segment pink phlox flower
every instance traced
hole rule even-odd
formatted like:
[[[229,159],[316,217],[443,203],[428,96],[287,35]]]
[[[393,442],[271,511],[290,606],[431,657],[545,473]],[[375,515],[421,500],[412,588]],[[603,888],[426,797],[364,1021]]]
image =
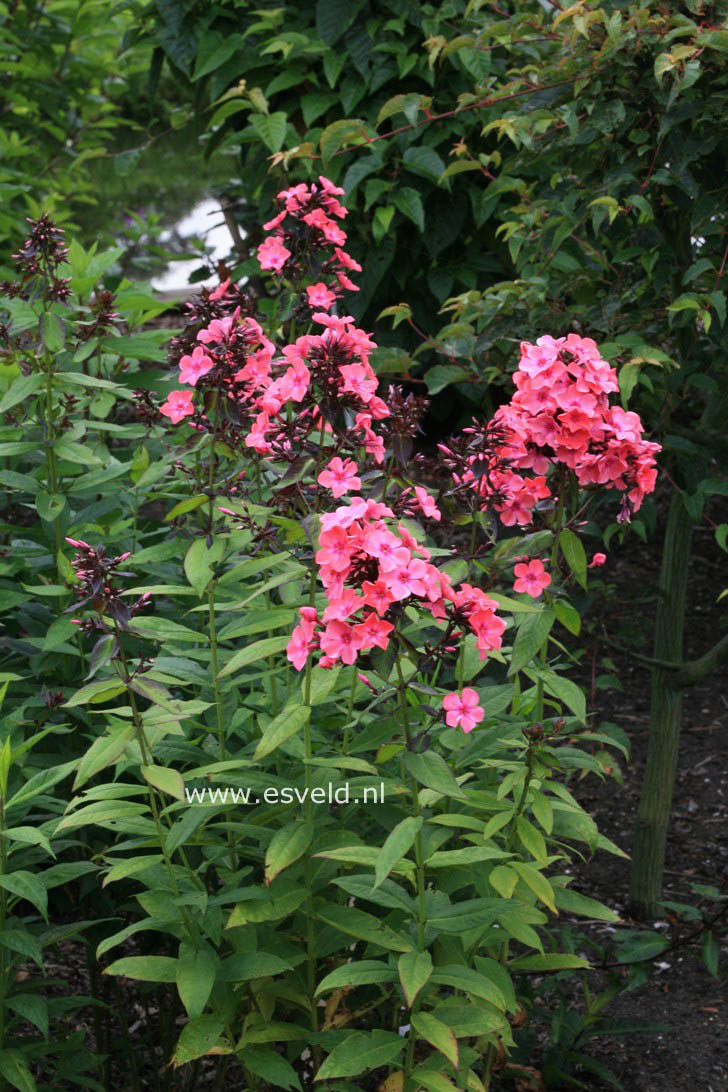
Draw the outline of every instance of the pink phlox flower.
[[[471,732],[475,726],[484,719],[485,713],[480,704],[480,697],[474,689],[466,687],[461,694],[454,692],[445,696],[442,703],[443,708],[446,713],[446,724],[451,727],[461,726],[465,733]]]
[[[545,571],[543,563],[539,560],[533,560],[529,562],[517,564],[514,569],[515,576],[514,589],[517,593],[523,592],[534,598],[539,597],[544,589],[550,585],[552,581],[551,575]]]
[[[212,358],[207,355],[200,344],[193,351],[191,355],[183,355],[179,361],[180,371],[179,377],[181,382],[195,386],[199,378],[207,374],[214,366],[214,362]]]
[[[361,489],[361,479],[357,477],[357,466],[350,458],[344,461],[339,457],[334,457],[327,466],[318,476],[317,480],[319,484],[331,490],[335,500],[352,490]]]
[[[419,508],[425,516],[439,522],[441,519],[441,514],[433,499],[430,495],[423,487],[415,486],[414,491]]]
[[[346,252],[335,246],[334,251],[335,255],[341,265],[353,272],[362,272],[362,266]]]
[[[169,418],[173,424],[177,424],[185,417],[194,414],[193,396],[191,391],[172,391],[168,396],[167,400],[160,408],[160,413]]]
[[[340,660],[344,663],[350,665],[354,663],[357,657],[360,646],[359,638],[354,628],[342,621],[335,620],[327,624],[320,638],[320,646],[325,655],[335,660]]]
[[[316,553],[316,561],[318,565],[324,565],[338,573],[349,569],[351,558],[351,546],[345,529],[339,526],[334,526],[330,530],[322,531],[319,536],[320,549]]]
[[[310,651],[318,647],[318,640],[315,633],[315,622],[304,619],[293,631],[287,647],[287,658],[299,672],[306,664]]]
[[[590,569],[604,565],[607,559],[606,555],[602,552],[596,552],[593,556],[591,561],[588,566]]]
[[[218,300],[223,298],[227,293],[230,283],[230,278],[225,279],[227,280],[222,281],[216,289],[210,293],[208,298],[211,300]]]
[[[399,564],[394,568],[382,573],[382,577],[390,592],[395,600],[403,600],[411,595],[426,596],[426,587],[425,578],[427,574],[427,565],[422,559],[410,559],[407,563]]]
[[[362,585],[362,589],[364,593],[364,603],[372,608],[380,615],[384,615],[389,607],[395,600],[389,589],[382,579],[380,579],[374,582],[363,581]]]
[[[389,643],[389,636],[394,628],[392,624],[381,618],[375,613],[370,613],[362,618],[362,622],[354,627],[356,636],[362,651],[368,650],[375,647],[386,649]]]
[[[334,620],[346,621],[350,617],[357,612],[362,605],[362,600],[352,588],[345,588],[339,597],[330,600],[322,616],[324,623]]]
[[[335,302],[336,298],[335,294],[323,283],[317,283],[317,284],[305,287],[308,298],[309,307],[322,309],[328,311]]]
[[[264,270],[268,270],[279,273],[287,261],[291,256],[291,252],[285,247],[277,236],[271,236],[265,240],[258,248],[257,253],[260,266]]]
[[[228,338],[230,334],[240,310],[237,308],[235,314],[221,319],[215,319],[211,320],[207,327],[199,331],[196,339],[204,344],[215,344]]]
[[[342,365],[339,370],[344,381],[343,392],[355,394],[365,403],[370,402],[379,383],[371,370],[359,364]]]

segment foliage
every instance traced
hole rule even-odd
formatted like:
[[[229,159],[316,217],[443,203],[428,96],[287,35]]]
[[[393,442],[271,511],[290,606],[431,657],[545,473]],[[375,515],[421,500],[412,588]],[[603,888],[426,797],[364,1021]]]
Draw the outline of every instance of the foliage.
[[[107,156],[113,141],[138,126],[140,117],[146,120],[141,88],[146,82],[150,53],[145,47],[131,48],[126,38],[133,25],[133,5],[90,0],[77,4],[66,0],[8,0],[0,6],[0,38],[3,87],[3,122],[0,144],[2,149],[0,235],[4,252],[20,243],[23,217],[51,211],[58,222],[69,222],[84,207],[96,201],[91,168],[97,158]]]
[[[8,299],[2,455],[8,460],[2,572],[9,745],[24,756],[24,776],[44,780],[62,755],[57,787],[42,806],[60,817],[46,825],[54,853],[104,873],[83,896],[89,919],[117,918],[90,957],[95,976],[138,980],[141,991],[166,990],[159,1032],[164,1064],[172,1057],[182,1087],[194,1082],[201,1059],[242,1066],[248,1080],[285,1088],[332,1078],[348,1089],[365,1073],[400,1073],[406,1087],[488,1086],[499,1052],[510,1047],[521,975],[586,966],[582,957],[558,950],[548,922],[558,911],[615,921],[614,912],[571,888],[566,866],[574,852],[620,851],[601,835],[568,788],[573,777],[610,772],[621,733],[591,724],[582,691],[568,676],[570,634],[577,632],[589,571],[579,529],[593,486],[576,481],[567,446],[546,458],[532,436],[524,447],[506,420],[453,438],[438,461],[411,460],[411,439],[425,406],[395,387],[378,394],[370,360],[376,346],[351,320],[326,314],[333,300],[352,285],[336,188],[323,181],[288,191],[259,256],[272,288],[260,302],[228,284],[200,296],[170,350],[183,385],[144,370],[167,333],[135,330],[159,309],[139,287],[122,281],[115,298],[99,282],[117,255],[85,252],[44,219],[30,231]],[[590,343],[546,341],[536,356],[593,385],[605,421],[619,422],[622,409],[607,405],[615,376]],[[30,1069],[37,1045],[23,1037],[7,1048]],[[35,871],[35,902],[46,894],[50,869]],[[604,483],[639,498],[636,483],[607,476]],[[586,460],[593,440],[581,432],[578,458]],[[46,750],[22,750],[40,729]],[[349,560],[335,560],[344,535]]]

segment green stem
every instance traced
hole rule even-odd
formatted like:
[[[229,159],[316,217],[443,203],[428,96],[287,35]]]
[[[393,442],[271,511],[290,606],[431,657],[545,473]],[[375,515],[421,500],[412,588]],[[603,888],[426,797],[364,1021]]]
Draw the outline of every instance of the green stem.
[[[415,849],[418,901],[417,923],[418,951],[425,951],[426,897],[423,836],[420,828],[416,836]],[[406,686],[402,671],[399,654],[395,661],[398,684],[397,688],[407,749],[411,748],[411,731],[406,696]],[[417,1036],[411,1022],[408,1035],[403,1077],[403,1092],[408,1092],[414,1060],[414,1054]],[[416,818],[420,816],[419,790],[416,780],[411,777],[411,790],[413,802],[413,814]],[[411,1017],[417,1013],[422,998],[419,993],[412,1004]]]
[[[348,756],[351,720],[353,711],[354,698],[358,679],[358,671],[356,665],[353,665],[351,683],[348,700],[343,739],[342,750],[342,754]]]
[[[216,723],[218,739],[220,761],[224,761],[227,757],[226,744],[226,734],[223,717],[219,679],[219,667],[215,612],[215,581],[213,577],[208,586],[208,604],[209,634],[213,683],[216,712]]]
[[[7,992],[9,967],[6,966],[5,949],[0,946],[0,1050],[5,1050],[5,996]],[[0,793],[0,872],[4,877],[7,872],[7,854],[5,832],[4,793]],[[0,934],[4,930],[7,910],[7,894],[4,886],[0,891]],[[0,1088],[6,1088],[6,1083],[3,1079],[0,1083]]]
[[[54,447],[56,437],[53,422],[53,399],[52,382],[53,378],[52,359],[49,355],[47,361],[45,393],[45,439],[48,464],[48,479],[49,493],[54,496],[58,493],[58,480],[56,458]],[[62,548],[62,537],[60,519],[59,515],[54,517],[53,522],[56,562],[58,568],[58,556]],[[57,568],[59,579],[62,583],[60,569]]]

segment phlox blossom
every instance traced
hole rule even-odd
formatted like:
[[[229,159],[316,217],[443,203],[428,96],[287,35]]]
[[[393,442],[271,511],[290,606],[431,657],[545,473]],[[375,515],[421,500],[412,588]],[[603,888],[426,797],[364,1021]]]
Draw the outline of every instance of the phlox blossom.
[[[328,623],[320,638],[320,646],[325,655],[333,660],[340,660],[344,663],[350,665],[354,663],[361,645],[359,635],[353,627],[340,620],[335,620]]]
[[[326,285],[322,283],[318,283],[306,287],[306,291],[310,308],[322,309],[328,311],[335,301],[336,297],[334,293],[328,289]]]
[[[315,636],[315,625],[313,621],[304,618],[299,625],[295,627],[287,646],[287,658],[298,671],[302,670],[305,665],[311,650],[317,647],[318,643]]]
[[[588,568],[592,568],[601,566],[605,563],[607,559],[606,554],[600,552],[596,552],[593,556],[591,561],[588,566]]]
[[[361,481],[357,476],[357,466],[350,458],[344,461],[339,457],[334,457],[327,466],[318,476],[317,480],[320,485],[330,489],[336,499],[353,490],[361,489]]]
[[[257,252],[260,265],[262,270],[270,270],[277,273],[281,271],[286,262],[291,255],[291,251],[288,250],[276,236],[269,236],[258,248]]]
[[[359,642],[359,647],[363,651],[376,647],[386,650],[389,643],[389,636],[394,629],[393,625],[372,612],[364,616],[361,623],[354,627],[356,636]]]
[[[475,726],[484,719],[485,713],[480,704],[479,696],[473,688],[465,687],[461,694],[454,692],[445,696],[443,700],[442,705],[446,713],[445,719],[448,726],[453,727],[461,726],[465,733],[471,732]]]
[[[527,563],[520,563],[515,566],[514,571],[516,578],[513,589],[517,592],[524,592],[534,598],[539,597],[544,589],[550,585],[552,581],[551,575],[545,571],[543,563],[538,560],[533,560]]]
[[[195,386],[199,378],[207,374],[214,366],[214,361],[205,352],[200,344],[193,351],[191,355],[183,355],[179,361],[180,371],[180,381]]]
[[[194,414],[194,409],[191,391],[172,391],[168,396],[166,403],[160,407],[160,411],[164,416],[169,417],[173,424],[178,424],[184,417]]]
[[[441,514],[430,494],[422,487],[415,485],[414,490],[418,506],[425,516],[439,522],[441,519]]]

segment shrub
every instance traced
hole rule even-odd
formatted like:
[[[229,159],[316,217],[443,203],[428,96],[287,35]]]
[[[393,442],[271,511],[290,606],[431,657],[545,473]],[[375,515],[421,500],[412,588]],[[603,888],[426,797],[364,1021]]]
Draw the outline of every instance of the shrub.
[[[9,525],[5,574],[22,574],[20,594],[5,586],[12,613],[8,668],[30,662],[34,681],[10,674],[10,731],[22,736],[40,704],[34,680],[59,688],[45,700],[48,738],[67,759],[56,784],[73,773],[71,794],[54,795],[56,851],[92,862],[104,880],[87,891],[90,916],[122,918],[97,947],[105,974],[168,990],[160,1020],[160,1047],[176,1067],[235,1056],[250,1081],[286,1088],[331,1078],[346,1088],[365,1074],[392,1072],[406,1088],[486,1087],[512,1041],[519,975],[585,967],[587,960],[557,948],[547,915],[565,912],[615,922],[613,911],[570,887],[569,860],[584,849],[621,852],[599,833],[568,787],[573,775],[611,773],[622,734],[593,724],[582,690],[568,677],[570,635],[577,635],[591,566],[580,533],[590,496],[604,487],[621,495],[621,519],[654,487],[656,446],[644,439],[639,417],[610,402],[617,376],[590,339],[572,336],[522,345],[513,398],[489,423],[475,423],[428,457],[414,451],[425,400],[377,385],[375,343],[349,316],[331,313],[359,270],[347,251],[340,189],[325,178],[286,189],[257,254],[276,289],[261,304],[228,281],[200,295],[169,349],[176,374],[159,409],[149,393],[136,393],[136,424],[125,413],[136,378],[114,348],[134,354],[147,334],[114,336],[113,301],[101,291],[80,305],[102,260],[77,251],[69,285],[62,239],[48,220],[33,226],[10,302],[10,355],[29,374],[12,378],[0,408],[12,413],[0,452],[15,462],[8,478],[16,524],[34,506],[42,522],[20,532]],[[119,296],[144,313],[148,300],[124,285]],[[29,1064],[33,1049],[23,1038],[11,1047]]]

